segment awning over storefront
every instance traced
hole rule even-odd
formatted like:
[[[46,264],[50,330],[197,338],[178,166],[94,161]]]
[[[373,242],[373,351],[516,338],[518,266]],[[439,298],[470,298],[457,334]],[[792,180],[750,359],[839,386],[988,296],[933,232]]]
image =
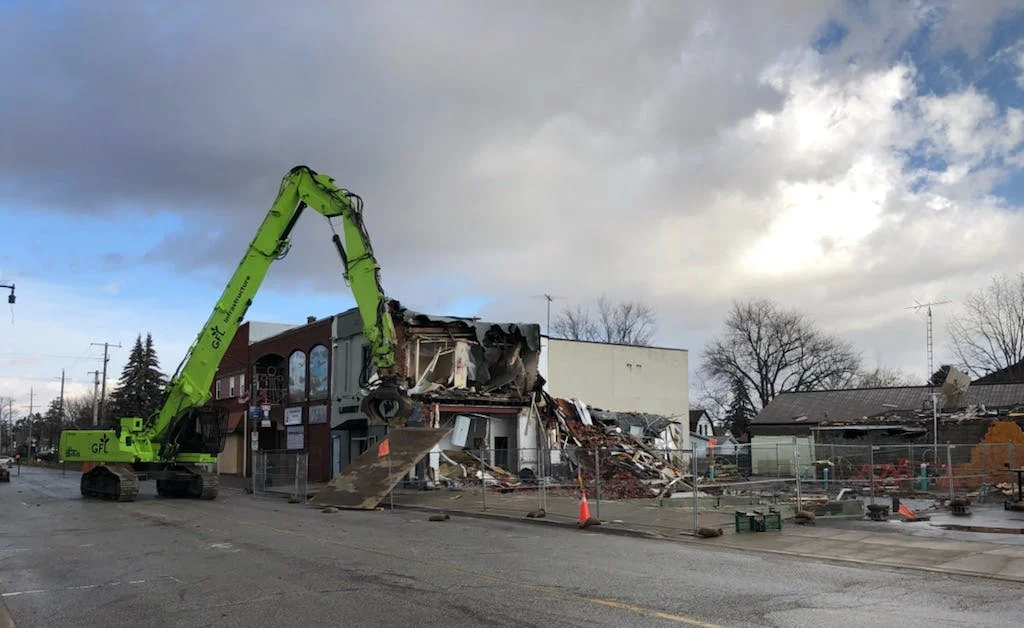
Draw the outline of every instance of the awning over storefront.
[[[432,429],[428,428],[396,428],[391,430],[385,440],[370,448],[335,477],[310,502],[314,504],[355,509],[374,509],[410,470],[427,455],[429,451],[451,432],[451,428]]]
[[[224,431],[226,433],[232,433],[239,430],[240,425],[242,425],[245,414],[245,410],[241,410],[237,411],[232,411],[227,414],[226,425]]]

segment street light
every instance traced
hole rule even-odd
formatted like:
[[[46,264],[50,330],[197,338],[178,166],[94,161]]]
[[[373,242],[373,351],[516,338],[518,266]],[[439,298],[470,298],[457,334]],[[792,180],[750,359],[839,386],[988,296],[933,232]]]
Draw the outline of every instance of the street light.
[[[13,283],[9,285],[7,284],[0,284],[0,288],[10,288],[10,293],[8,297],[8,303],[13,305],[16,301],[15,290],[15,286]]]

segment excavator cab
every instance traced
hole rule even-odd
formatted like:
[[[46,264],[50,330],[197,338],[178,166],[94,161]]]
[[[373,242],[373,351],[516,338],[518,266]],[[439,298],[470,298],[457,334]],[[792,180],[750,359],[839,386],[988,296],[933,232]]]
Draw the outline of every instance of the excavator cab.
[[[223,451],[225,439],[225,435],[222,427],[225,423],[227,412],[224,408],[210,405],[205,405],[191,411],[176,424],[171,434],[171,441],[176,445],[177,453],[196,453],[216,455]]]

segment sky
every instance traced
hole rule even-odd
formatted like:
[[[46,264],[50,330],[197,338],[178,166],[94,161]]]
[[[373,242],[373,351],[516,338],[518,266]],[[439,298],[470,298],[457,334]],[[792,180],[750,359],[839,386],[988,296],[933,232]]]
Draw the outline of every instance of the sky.
[[[931,300],[952,301],[934,309],[936,366],[951,355],[946,326],[964,298],[998,273],[1020,273],[1024,216],[1024,4],[1000,1],[558,2],[531,1],[209,2],[183,7],[160,2],[0,0],[0,120],[0,283],[15,283],[18,302],[0,315],[0,397],[13,396],[16,415],[57,395],[64,368],[68,395],[89,389],[109,341],[108,379],[116,380],[137,334],[152,333],[164,370],[172,372],[202,325],[291,166],[305,163],[361,196],[386,292],[417,311],[545,323],[545,293],[555,296],[553,311],[601,297],[645,300],[658,314],[655,344],[689,349],[691,379],[732,302],[765,296],[800,311],[861,350],[866,365],[900,369],[923,379],[927,371],[924,315],[906,307]],[[322,218],[309,214],[297,226],[290,255],[273,265],[249,312],[249,319],[296,323],[346,310],[354,304]]]

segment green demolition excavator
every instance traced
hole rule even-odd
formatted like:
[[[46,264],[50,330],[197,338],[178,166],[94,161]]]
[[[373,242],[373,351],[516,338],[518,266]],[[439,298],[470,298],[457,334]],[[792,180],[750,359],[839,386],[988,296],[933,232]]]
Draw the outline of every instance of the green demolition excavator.
[[[361,198],[335,186],[333,178],[299,165],[285,174],[277,197],[207,321],[166,387],[161,408],[150,417],[123,417],[113,429],[68,430],[61,433],[59,453],[64,461],[98,463],[81,475],[82,496],[131,502],[137,496],[140,480],[155,479],[159,496],[215,499],[219,488],[216,474],[206,472],[200,465],[214,462],[224,446],[220,428],[224,412],[208,404],[211,384],[222,358],[273,261],[283,258],[290,248],[289,234],[307,205],[326,217],[333,233],[333,241],[344,265],[344,277],[350,286],[362,318],[364,334],[370,348],[369,362],[362,367],[361,383],[366,393],[360,407],[376,425],[398,422],[411,411],[411,402],[396,370],[396,335],[380,280],[379,267],[363,222]],[[331,219],[340,217],[343,223],[344,245]],[[376,366],[376,376],[370,377],[371,366]]]

